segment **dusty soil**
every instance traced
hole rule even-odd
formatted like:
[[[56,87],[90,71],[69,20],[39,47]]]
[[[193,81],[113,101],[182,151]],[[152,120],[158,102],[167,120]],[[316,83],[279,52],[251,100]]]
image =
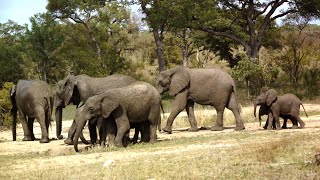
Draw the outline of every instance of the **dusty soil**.
[[[22,154],[30,154],[47,153],[51,155],[46,158],[37,159],[32,164],[33,165],[51,164],[52,166],[61,165],[71,161],[74,165],[86,163],[90,164],[91,163],[97,162],[97,160],[106,161],[106,156],[102,153],[80,154],[69,156],[65,156],[74,151],[73,146],[64,145],[63,139],[61,140],[54,139],[55,135],[55,124],[53,121],[49,134],[52,139],[50,143],[44,144],[39,143],[39,141],[32,141],[26,142],[22,141],[23,135],[21,124],[17,126],[17,141],[13,142],[12,137],[11,130],[5,130],[0,132],[0,155],[8,156]],[[137,156],[167,153],[178,153],[182,151],[197,150],[201,150],[205,145],[191,145],[191,144],[184,149],[166,148],[166,149],[153,152],[142,152],[130,151],[124,155],[118,152],[106,152],[110,153],[113,160],[133,157]],[[234,128],[228,128],[220,132],[215,132],[208,130],[203,130],[194,133],[188,132],[185,128],[183,129],[174,130],[172,134],[158,133],[158,140],[163,140],[184,137],[204,136],[216,133],[232,133]],[[307,123],[304,129],[290,129],[290,131],[303,131],[305,132],[320,131],[320,115],[315,115],[301,118]],[[256,123],[245,123],[246,129],[245,131],[254,132],[262,129],[257,121]],[[72,120],[63,121],[63,133],[64,138],[67,137],[68,130],[71,124]],[[305,104],[306,111],[320,111],[320,105],[310,104]],[[34,125],[34,130],[36,138],[41,138],[41,133],[39,123],[35,122]],[[227,143],[211,145],[215,147],[228,146],[234,146],[236,142],[225,142]],[[242,109],[244,113],[249,112],[253,112],[253,107],[246,107]],[[215,114],[214,110],[205,110],[204,114],[211,115]],[[88,131],[85,127],[84,134],[88,140]],[[79,149],[84,149],[85,145],[81,143]],[[16,165],[19,170],[19,166],[24,166],[23,162]],[[180,113],[179,117],[187,115],[184,113]],[[283,130],[284,133],[289,130]],[[165,117],[169,117],[167,113]],[[289,128],[292,125],[288,124]],[[27,164],[31,165],[31,163]]]

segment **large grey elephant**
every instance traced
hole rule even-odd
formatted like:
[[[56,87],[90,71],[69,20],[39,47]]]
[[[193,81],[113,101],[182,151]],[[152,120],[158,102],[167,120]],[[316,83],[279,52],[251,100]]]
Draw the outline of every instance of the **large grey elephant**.
[[[281,129],[280,124],[279,117],[289,115],[291,116],[291,119],[294,119],[293,122],[297,121],[300,125],[300,128],[304,128],[305,124],[301,119],[299,116],[300,110],[300,106],[301,104],[306,114],[306,116],[308,116],[303,105],[301,101],[296,95],[289,93],[285,94],[281,96],[277,96],[277,94],[276,90],[272,89],[268,90],[264,89],[259,96],[257,96],[254,108],[254,115],[256,110],[256,105],[266,105],[270,110],[268,116],[268,125],[267,129],[272,129],[272,123],[274,119],[276,124],[276,129],[280,130]],[[296,125],[295,123],[293,128],[297,128],[297,123]]]
[[[18,111],[24,133],[23,141],[32,141],[36,139],[33,132],[33,123],[35,118],[40,124],[42,136],[39,143],[48,143],[49,141],[48,128],[50,124],[53,107],[54,95],[50,87],[46,82],[38,80],[19,80],[16,86],[13,86],[10,91],[11,100],[12,104],[13,126],[12,127],[13,141],[17,140],[16,139],[16,129],[17,113]]]
[[[211,68],[200,68],[190,69],[180,66],[159,73],[156,86],[160,94],[169,91],[169,95],[175,96],[173,108],[168,118],[166,126],[163,130],[171,134],[172,130],[172,124],[177,115],[184,109],[186,109],[191,127],[188,131],[198,131],[197,123],[194,114],[194,102],[203,105],[210,105],[216,108],[217,114],[217,120],[215,125],[211,127],[211,130],[217,131],[218,130],[223,130],[223,113],[225,108],[230,109],[234,114],[236,121],[236,126],[235,130],[241,130],[245,129],[240,113],[239,107],[236,98],[236,93],[234,80],[232,78],[229,74],[221,69]]]
[[[89,98],[85,104],[76,110],[75,118],[76,126],[77,124],[76,133],[74,139],[74,148],[78,153],[78,140],[83,128],[88,120],[90,125],[98,117],[103,116],[104,120],[110,120],[109,117],[113,117],[115,120],[117,131],[114,140],[116,146],[123,147],[123,138],[130,128],[130,123],[139,123],[148,121],[150,126],[150,142],[156,142],[156,130],[161,121],[160,111],[161,101],[160,95],[154,87],[148,83],[144,82],[137,82],[128,86],[120,88],[111,89],[100,94]]]
[[[72,75],[67,76],[66,78],[58,83],[58,87],[56,91],[55,105],[56,113],[56,134],[59,139],[63,138],[61,134],[62,126],[62,109],[68,105],[68,104],[72,103],[78,107],[81,102],[85,103],[89,97],[96,95],[110,89],[128,86],[137,80],[129,76],[116,74],[109,76],[100,78],[96,78],[85,75],[80,75],[76,76]],[[95,145],[97,138],[97,134],[96,130],[97,122],[96,120],[95,122],[89,125],[90,138],[91,138],[90,142]],[[63,142],[70,145],[73,144],[73,139],[76,129],[76,125],[74,121],[73,121],[72,125],[69,130],[67,139]]]

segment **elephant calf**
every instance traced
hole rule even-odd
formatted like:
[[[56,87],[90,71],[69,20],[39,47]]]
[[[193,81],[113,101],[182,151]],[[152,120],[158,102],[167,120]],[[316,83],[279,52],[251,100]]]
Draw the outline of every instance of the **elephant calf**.
[[[290,119],[292,121],[293,125],[293,129],[298,127],[298,123],[297,120],[290,115],[288,115],[280,114],[280,117],[284,119],[284,120],[282,128],[285,129],[287,128],[287,120]],[[270,111],[269,107],[265,105],[261,105],[259,109],[259,113],[258,116],[260,125],[261,127],[261,117],[264,115],[269,115]],[[267,129],[268,125],[268,119],[270,118],[267,118],[267,120],[264,126],[262,127],[265,129]],[[274,120],[272,123],[272,128],[275,129],[276,129],[276,125]],[[255,116],[256,118],[256,114],[254,114]]]
[[[125,87],[111,89],[100,94],[90,97],[85,104],[76,110],[75,118],[76,126],[76,132],[73,143],[75,149],[78,153],[78,140],[85,124],[89,119],[89,123],[93,123],[97,117],[103,116],[107,126],[114,121],[108,121],[114,119],[117,129],[117,131],[114,139],[116,147],[117,146],[123,147],[123,138],[130,128],[130,123],[136,123],[149,122],[150,132],[150,142],[156,142],[156,133],[157,127],[161,121],[160,111],[161,101],[160,95],[154,87],[148,83],[144,82],[137,82]],[[108,136],[111,133],[107,132]],[[111,138],[107,140],[113,140]]]
[[[269,108],[270,109],[266,110],[268,113],[268,125],[267,129],[272,129],[272,123],[274,119],[276,124],[276,129],[281,129],[280,124],[279,117],[284,116],[291,116],[291,118],[294,124],[293,128],[298,128],[297,123],[295,123],[295,121],[299,122],[300,126],[300,128],[304,128],[305,124],[301,119],[299,116],[300,110],[300,106],[301,104],[303,108],[306,115],[307,116],[308,116],[303,105],[301,101],[296,95],[289,93],[281,96],[277,96],[277,94],[276,90],[272,89],[266,90],[262,90],[260,95],[256,98],[254,105],[254,114],[256,114],[256,106],[258,105],[265,106]]]
[[[10,93],[12,105],[13,125],[12,129],[13,135],[13,141],[17,140],[16,139],[16,127],[17,113],[18,111],[24,133],[23,141],[31,141],[35,140],[33,129],[33,123],[35,118],[40,124],[42,135],[40,143],[49,143],[48,132],[48,128],[50,124],[53,106],[54,96],[52,91],[50,87],[46,82],[38,80],[19,80],[16,86],[12,86]]]

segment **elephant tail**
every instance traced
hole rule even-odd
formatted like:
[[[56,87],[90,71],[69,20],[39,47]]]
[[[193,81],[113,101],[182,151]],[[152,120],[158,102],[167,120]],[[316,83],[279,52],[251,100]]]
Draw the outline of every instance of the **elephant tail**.
[[[160,102],[160,106],[163,116],[164,119],[165,117],[165,111],[164,110],[162,101]],[[161,115],[159,116],[158,125],[158,131],[161,132]]]
[[[53,104],[54,98],[52,97],[45,97],[46,103],[47,104],[46,109],[47,107],[46,112],[46,124],[50,124],[48,125],[51,126],[52,116]]]
[[[302,106],[306,115],[306,117],[309,117],[302,103],[301,104]]]

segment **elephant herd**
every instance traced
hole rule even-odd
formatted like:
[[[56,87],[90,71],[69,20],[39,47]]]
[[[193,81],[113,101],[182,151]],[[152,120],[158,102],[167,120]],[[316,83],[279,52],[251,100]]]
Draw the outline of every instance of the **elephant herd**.
[[[223,130],[223,116],[225,107],[232,111],[236,121],[235,130],[244,130],[245,126],[240,114],[240,107],[237,101],[235,82],[229,74],[221,69],[209,68],[200,68],[190,69],[180,66],[160,72],[155,87],[146,82],[139,81],[129,76],[117,74],[99,78],[95,78],[84,75],[70,75],[58,82],[55,94],[47,83],[39,80],[19,80],[17,85],[13,86],[10,92],[12,105],[13,125],[12,132],[14,142],[16,138],[16,121],[18,112],[24,132],[23,142],[35,140],[33,129],[33,123],[36,118],[40,124],[42,135],[40,142],[45,143],[49,142],[48,133],[53,108],[55,108],[56,130],[57,139],[62,139],[62,114],[65,107],[71,103],[77,106],[73,122],[68,132],[68,136],[64,142],[69,145],[74,145],[74,149],[78,152],[78,143],[79,137],[85,145],[90,143],[83,137],[82,131],[87,122],[88,124],[91,144],[96,144],[121,147],[126,146],[131,142],[136,143],[140,133],[142,142],[155,142],[157,138],[157,129],[161,132],[161,111],[162,107],[161,100],[161,94],[167,92],[174,97],[172,109],[165,126],[162,130],[168,133],[172,133],[172,124],[178,114],[185,109],[191,126],[187,131],[194,132],[199,130],[194,113],[194,103],[213,106],[217,112],[217,119],[215,125],[210,128],[214,131]],[[271,89],[262,91],[256,99],[254,105],[254,113],[256,117],[256,107],[260,104],[259,116],[260,124],[262,115],[268,115],[268,119],[264,129],[281,129],[279,120],[280,116],[285,120],[282,128],[286,128],[287,119],[291,120],[294,128],[298,128],[298,122],[303,129],[305,123],[299,118],[299,109],[302,104],[299,98],[292,94],[277,96],[276,90]],[[130,140],[129,135],[130,127],[135,129],[134,137]]]

